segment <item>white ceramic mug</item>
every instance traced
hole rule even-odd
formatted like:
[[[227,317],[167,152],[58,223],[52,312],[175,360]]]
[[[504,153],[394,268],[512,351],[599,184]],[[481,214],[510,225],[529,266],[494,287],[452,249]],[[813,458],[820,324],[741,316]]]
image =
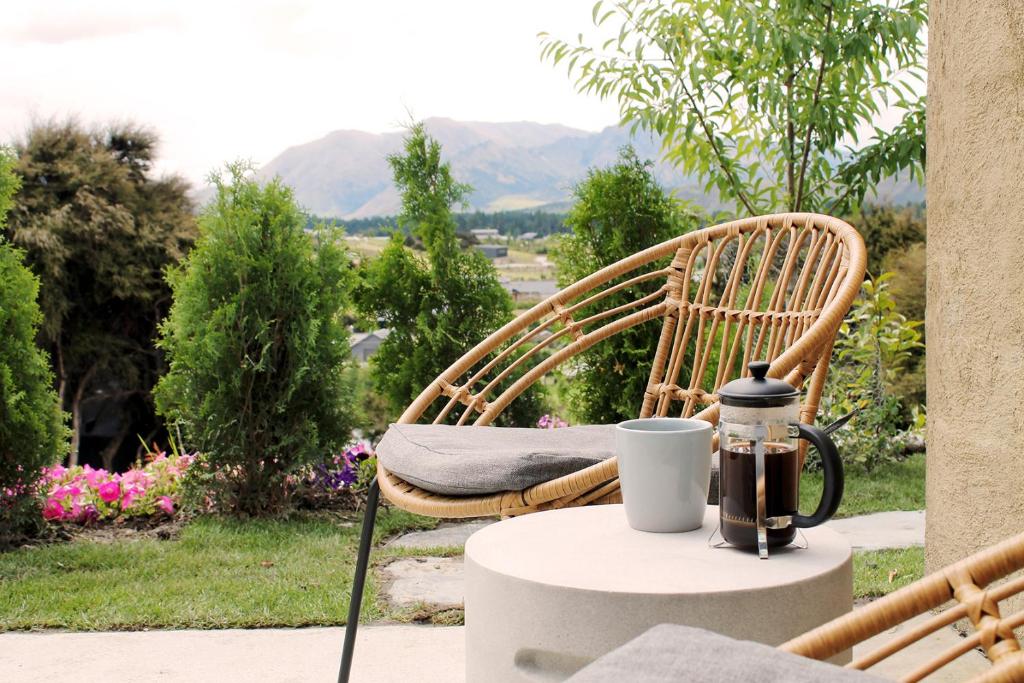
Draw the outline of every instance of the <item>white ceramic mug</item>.
[[[712,453],[712,424],[702,420],[675,418],[630,419],[616,426],[616,448],[621,489],[628,524],[634,529],[652,532],[683,532],[695,530],[702,525],[709,488]]]

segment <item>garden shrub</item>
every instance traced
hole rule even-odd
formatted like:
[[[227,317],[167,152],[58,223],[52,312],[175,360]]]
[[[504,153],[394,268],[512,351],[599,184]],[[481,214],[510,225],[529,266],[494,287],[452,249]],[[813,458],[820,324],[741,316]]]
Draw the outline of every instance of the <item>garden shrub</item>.
[[[920,322],[907,320],[897,309],[889,288],[892,275],[888,273],[864,283],[861,295],[854,303],[838,334],[831,368],[821,404],[823,420],[828,423],[856,410],[856,414],[848,424],[833,435],[846,466],[870,471],[881,464],[901,459],[905,453],[902,432],[905,427],[916,428],[920,425],[907,424],[904,407],[916,418],[920,411],[913,406],[904,406],[894,390],[895,384],[903,374],[913,351],[921,347]],[[816,453],[808,462],[813,469],[817,463]]]
[[[440,144],[418,123],[411,127],[401,152],[388,157],[396,186],[402,197],[402,211],[398,218],[399,228],[379,256],[363,264],[356,300],[361,316],[368,327],[384,326],[392,330],[370,360],[374,388],[387,401],[387,422],[395,419],[439,375],[467,351],[512,319],[512,298],[502,285],[494,266],[481,251],[461,247],[451,207],[463,203],[471,188],[453,179],[449,163],[442,161]],[[541,412],[542,387],[537,382],[517,397],[494,421],[500,426],[528,426]],[[492,389],[491,397],[498,394],[523,374],[520,368]],[[458,418],[458,410],[448,415],[450,422]],[[422,247],[423,252],[415,252],[409,246]],[[476,386],[482,387],[492,375]]]
[[[200,218],[200,240],[183,265],[168,272],[174,299],[170,314],[162,325],[160,345],[167,353],[169,370],[156,387],[158,411],[179,426],[188,445],[200,451],[211,475],[200,479],[207,486],[214,505],[249,514],[277,511],[288,501],[287,477],[339,450],[350,439],[353,409],[345,371],[349,358],[348,334],[342,319],[348,304],[351,273],[349,255],[335,231],[325,228],[312,235],[305,230],[306,220],[289,189],[276,180],[263,185],[253,180],[244,166],[230,165],[228,177],[213,177],[218,195]]]
[[[356,434],[360,437],[375,443],[382,437],[393,418],[387,399],[376,387],[368,364],[353,363],[347,371],[347,383],[352,387]]]
[[[674,201],[655,180],[649,162],[638,159],[634,150],[628,147],[621,150],[617,163],[608,168],[591,170],[586,179],[573,189],[574,203],[564,222],[573,232],[561,239],[553,251],[559,286],[564,287],[604,267],[644,249],[687,232],[696,226],[696,220],[684,215]],[[606,424],[637,417],[661,331],[661,325],[652,322],[627,329],[581,353],[573,367],[575,373],[566,384],[565,403],[578,422]],[[650,292],[650,285],[626,288],[602,300],[601,305],[605,311],[630,302]],[[583,309],[583,315],[593,314],[594,310]]]
[[[907,206],[898,208],[884,205],[867,205],[847,219],[856,227],[868,246],[868,272],[877,273],[892,270],[886,262],[887,258],[891,253],[905,250],[915,244],[925,244],[927,230],[925,217],[922,207]]]
[[[923,320],[925,316],[926,298],[926,248],[924,242],[918,242],[902,248],[891,250],[883,261],[884,270],[893,273],[889,288],[898,310],[912,320]],[[914,350],[903,371],[892,380],[892,388],[906,408],[925,403],[926,399],[925,358],[926,329],[921,326],[922,346]]]
[[[10,169],[13,162],[6,150],[0,149],[0,474],[0,548],[39,529],[39,500],[36,494],[36,485],[43,467],[66,455],[68,435],[53,383],[48,358],[35,342],[42,316],[37,300],[39,281],[23,263],[23,253],[6,242],[2,235],[2,226],[19,182]]]

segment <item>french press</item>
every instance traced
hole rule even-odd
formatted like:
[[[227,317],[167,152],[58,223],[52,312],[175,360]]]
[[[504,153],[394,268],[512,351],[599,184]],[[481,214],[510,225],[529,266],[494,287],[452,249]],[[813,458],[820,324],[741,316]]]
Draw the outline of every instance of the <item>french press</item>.
[[[756,548],[761,559],[768,559],[768,549],[785,546],[794,540],[797,529],[820,525],[832,517],[839,505],[844,487],[843,467],[835,444],[823,430],[799,422],[799,391],[786,382],[766,377],[770,366],[769,362],[755,361],[748,364],[751,377],[733,380],[718,391],[720,402],[719,442],[720,468],[720,529],[723,539],[734,546],[751,549]],[[798,514],[800,463],[798,442],[802,438],[816,447],[821,457],[824,477],[823,494],[815,512],[809,516]]]

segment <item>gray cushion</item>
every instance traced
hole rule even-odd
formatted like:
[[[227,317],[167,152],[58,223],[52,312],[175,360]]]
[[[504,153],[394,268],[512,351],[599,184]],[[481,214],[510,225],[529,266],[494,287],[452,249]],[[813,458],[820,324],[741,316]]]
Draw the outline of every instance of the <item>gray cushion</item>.
[[[852,670],[790,654],[762,644],[736,640],[706,630],[684,626],[663,624],[653,628],[628,643],[598,659],[569,678],[565,683],[679,683],[684,681],[691,683],[813,683],[819,682],[858,683],[885,680],[860,671]]]
[[[482,427],[436,425],[392,424],[377,446],[376,453],[385,468],[412,484],[431,492],[446,495],[477,495],[507,491],[516,491],[575,472],[614,456],[614,425],[579,426],[550,429]]]

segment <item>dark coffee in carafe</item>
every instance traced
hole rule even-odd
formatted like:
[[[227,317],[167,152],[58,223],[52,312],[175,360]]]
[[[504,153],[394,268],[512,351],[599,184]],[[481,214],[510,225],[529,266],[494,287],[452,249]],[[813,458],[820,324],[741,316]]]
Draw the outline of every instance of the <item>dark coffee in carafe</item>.
[[[721,533],[726,541],[736,546],[753,547],[757,546],[756,522],[757,508],[755,458],[752,442],[734,442],[720,451],[720,481]],[[800,470],[798,450],[785,444],[765,442],[765,496],[767,517],[790,516],[797,513],[799,499],[798,486]],[[785,546],[793,541],[796,530],[792,525],[784,528],[767,530],[768,547]]]

